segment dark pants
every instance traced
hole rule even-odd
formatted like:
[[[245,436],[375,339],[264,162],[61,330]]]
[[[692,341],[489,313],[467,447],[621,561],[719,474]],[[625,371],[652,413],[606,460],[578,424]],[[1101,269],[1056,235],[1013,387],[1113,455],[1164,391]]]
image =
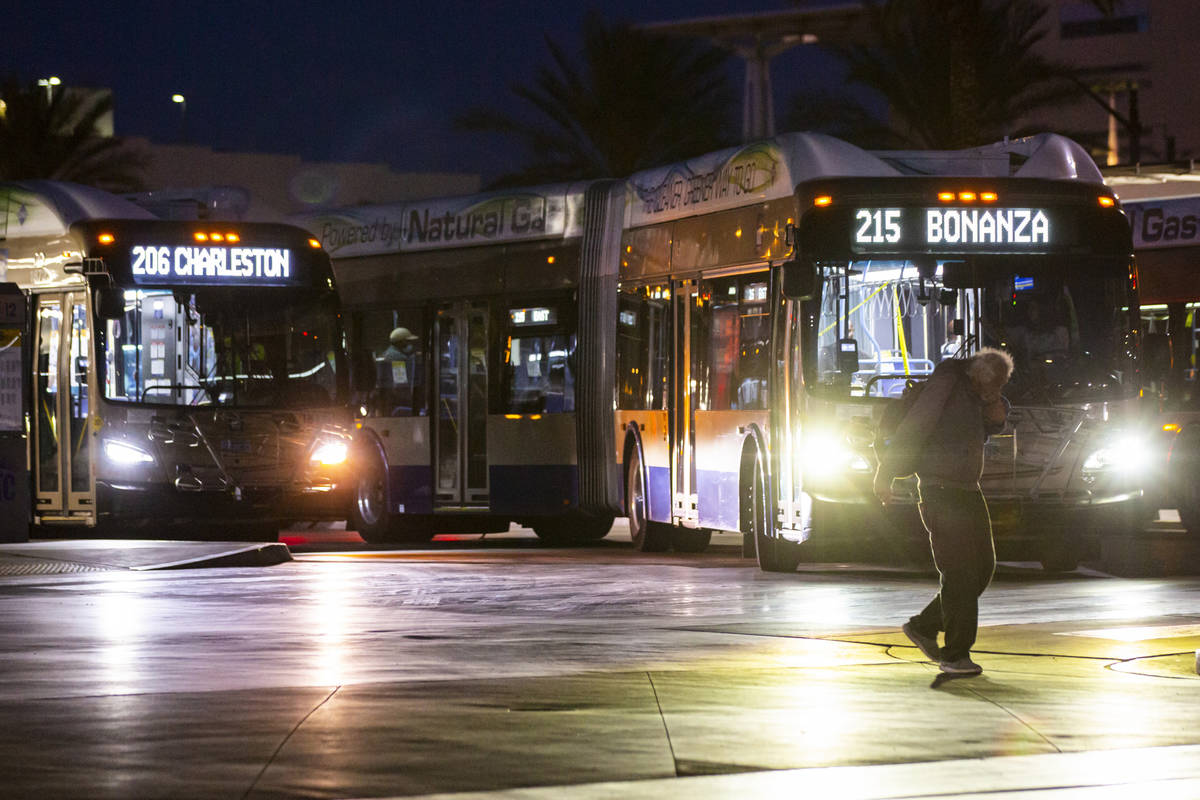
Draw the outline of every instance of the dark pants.
[[[942,650],[943,661],[954,661],[967,656],[975,641],[978,621],[978,599],[990,583],[995,567],[995,553],[988,510],[982,491],[922,486],[920,490],[921,500],[919,508],[923,524],[929,534],[934,561],[940,576],[940,591],[926,607],[909,621],[921,632],[935,639],[938,631],[945,631],[945,644]]]

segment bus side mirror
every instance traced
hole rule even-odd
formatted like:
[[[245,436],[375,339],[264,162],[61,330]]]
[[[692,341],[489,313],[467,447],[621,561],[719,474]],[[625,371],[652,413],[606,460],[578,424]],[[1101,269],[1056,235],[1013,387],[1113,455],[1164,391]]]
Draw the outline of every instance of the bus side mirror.
[[[1172,358],[1170,337],[1165,334],[1154,333],[1145,335],[1144,342],[1145,372],[1153,380],[1164,379],[1170,370]]]
[[[368,393],[375,389],[377,384],[377,369],[375,360],[371,352],[360,349],[356,352],[353,365],[353,383],[355,391],[361,393]]]
[[[815,265],[810,261],[793,260],[784,263],[781,267],[782,271],[782,291],[784,296],[793,300],[803,300],[811,298],[816,293],[817,283],[817,273]]]
[[[115,287],[97,288],[94,295],[94,303],[97,315],[101,320],[114,320],[119,319],[125,314],[125,307],[124,290]]]

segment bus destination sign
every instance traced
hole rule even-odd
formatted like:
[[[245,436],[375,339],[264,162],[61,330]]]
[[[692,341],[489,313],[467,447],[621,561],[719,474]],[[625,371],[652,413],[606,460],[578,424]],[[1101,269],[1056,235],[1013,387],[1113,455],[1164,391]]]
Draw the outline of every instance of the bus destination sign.
[[[135,283],[144,284],[258,286],[290,284],[293,280],[294,254],[289,248],[260,247],[169,245],[136,245],[130,249],[131,274]]]
[[[1042,252],[1060,245],[1050,215],[1045,209],[1029,208],[894,207],[890,208],[859,208],[854,210],[852,230],[852,245],[855,252],[942,251],[1017,251]]]

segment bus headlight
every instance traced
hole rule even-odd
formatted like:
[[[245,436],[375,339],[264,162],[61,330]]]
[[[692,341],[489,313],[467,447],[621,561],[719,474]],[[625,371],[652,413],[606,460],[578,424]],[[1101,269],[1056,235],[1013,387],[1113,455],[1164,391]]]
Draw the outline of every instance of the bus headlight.
[[[833,431],[820,430],[809,432],[804,436],[800,458],[800,465],[804,474],[812,476],[849,471],[857,473],[868,473],[872,471],[872,465],[866,457],[852,449],[844,437]]]
[[[154,458],[149,453],[127,442],[113,439],[105,439],[103,446],[104,457],[114,464],[121,466],[131,466],[141,464],[154,463]]]
[[[311,462],[325,467],[340,465],[347,460],[349,453],[349,446],[346,441],[339,439],[324,439],[318,441],[310,457]]]
[[[1150,443],[1146,441],[1144,437],[1128,433],[1115,436],[1089,454],[1082,465],[1083,473],[1095,473],[1109,471],[1120,471],[1127,474],[1143,473],[1150,464],[1152,455]]]

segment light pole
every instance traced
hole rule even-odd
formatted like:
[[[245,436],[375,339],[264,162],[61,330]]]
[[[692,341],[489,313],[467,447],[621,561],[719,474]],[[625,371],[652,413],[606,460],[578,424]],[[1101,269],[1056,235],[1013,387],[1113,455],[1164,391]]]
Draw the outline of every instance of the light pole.
[[[180,106],[180,125],[179,140],[181,144],[186,138],[186,99],[184,95],[176,93],[172,95],[172,102]]]
[[[61,79],[55,75],[50,77],[37,80],[37,85],[41,87],[45,87],[47,96],[47,104],[52,103],[54,87],[61,85]]]

